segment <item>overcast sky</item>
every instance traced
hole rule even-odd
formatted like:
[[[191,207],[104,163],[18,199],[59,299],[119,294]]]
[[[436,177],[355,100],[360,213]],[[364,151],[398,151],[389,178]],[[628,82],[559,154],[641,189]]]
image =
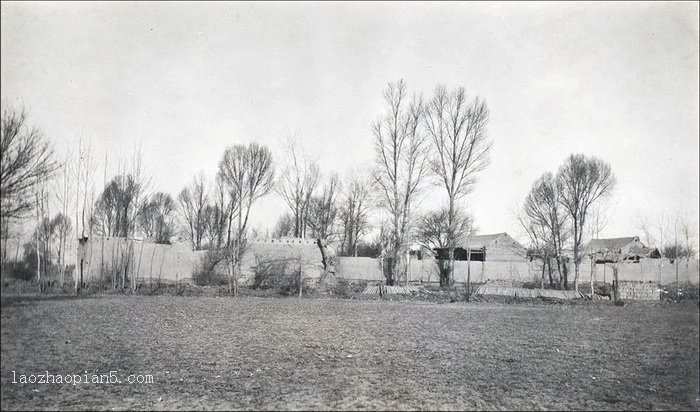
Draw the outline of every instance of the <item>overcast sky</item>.
[[[140,144],[154,187],[175,196],[199,169],[212,179],[226,146],[258,140],[280,157],[279,137],[297,133],[325,172],[337,171],[342,176],[352,167],[371,167],[374,158],[371,124],[383,111],[382,92],[388,82],[403,78],[411,91],[430,95],[436,85],[464,86],[469,94],[485,98],[491,111],[488,132],[494,142],[490,163],[466,202],[482,233],[508,232],[518,237],[520,230],[511,210],[521,203],[535,180],[546,171],[554,172],[569,154],[581,152],[610,162],[619,184],[608,201],[610,221],[601,235],[612,237],[640,234],[639,218],[656,221],[660,215],[689,214],[697,228],[699,203],[699,28],[697,3],[373,3],[82,3],[2,3],[2,98],[7,104],[29,108],[31,123],[42,128],[60,153],[80,137],[91,139],[98,157],[126,158]],[[252,224],[270,228],[285,208],[278,196],[272,194],[253,211]],[[438,206],[444,193],[435,187],[422,208]]]

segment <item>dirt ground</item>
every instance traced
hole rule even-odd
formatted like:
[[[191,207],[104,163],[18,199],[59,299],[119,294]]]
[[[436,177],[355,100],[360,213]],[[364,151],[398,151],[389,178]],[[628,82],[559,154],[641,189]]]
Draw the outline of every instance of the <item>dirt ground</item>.
[[[699,409],[698,303],[629,303],[621,308],[605,302],[582,305],[533,305],[486,302],[446,303],[308,298],[133,296],[99,296],[76,298],[61,295],[33,300],[26,297],[3,296],[1,318],[1,406],[3,410],[34,409],[106,410],[111,409],[295,409],[409,410],[422,409],[590,409],[601,410]],[[106,374],[113,370],[123,383],[37,384],[11,383],[23,374]],[[129,374],[153,376],[153,384],[126,383]]]

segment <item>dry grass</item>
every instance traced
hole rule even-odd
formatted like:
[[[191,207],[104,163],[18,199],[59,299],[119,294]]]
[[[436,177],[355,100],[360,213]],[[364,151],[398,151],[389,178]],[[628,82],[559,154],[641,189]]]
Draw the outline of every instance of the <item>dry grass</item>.
[[[480,303],[441,304],[405,301],[395,302],[362,300],[140,296],[113,296],[75,299],[61,298],[32,301],[21,298],[3,297],[2,324],[1,409],[507,409],[698,409],[698,304],[629,303],[621,308],[605,303],[581,305],[539,305]],[[153,374],[155,384],[20,385],[11,383],[13,370],[18,373],[75,373],[116,370],[125,373]]]

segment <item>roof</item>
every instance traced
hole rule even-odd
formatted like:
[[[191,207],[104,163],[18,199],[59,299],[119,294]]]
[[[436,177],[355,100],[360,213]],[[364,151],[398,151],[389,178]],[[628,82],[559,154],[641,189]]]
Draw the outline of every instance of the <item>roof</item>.
[[[505,246],[511,246],[516,245],[519,247],[523,247],[505,232],[500,233],[479,235],[475,235],[471,236],[468,240],[460,245],[459,246],[463,248],[476,249],[480,249],[484,247],[490,246],[493,242],[503,237],[512,243]]]
[[[632,237],[611,238],[605,239],[591,239],[584,249],[590,252],[593,252],[609,250],[615,250],[622,249],[629,245],[639,241],[639,236],[634,236]],[[639,244],[642,248],[646,246]]]

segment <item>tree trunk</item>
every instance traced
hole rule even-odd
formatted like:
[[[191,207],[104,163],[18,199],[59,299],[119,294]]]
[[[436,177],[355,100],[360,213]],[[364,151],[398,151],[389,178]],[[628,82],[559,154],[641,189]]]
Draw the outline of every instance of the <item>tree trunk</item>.
[[[138,277],[140,273],[140,269],[142,258],[144,246],[145,241],[142,241],[141,244],[141,248],[140,252],[139,259],[135,275],[136,280],[138,280]],[[136,286],[135,285],[134,291],[136,290]]]
[[[64,274],[65,270],[64,266],[65,256],[64,257],[65,251],[65,247],[62,236],[59,233],[59,248],[57,258],[57,262],[59,273],[59,281],[62,289],[64,282]]]
[[[679,277],[678,269],[679,263],[679,257],[676,257],[675,260],[675,273],[677,292],[677,301],[681,300],[680,299]],[[677,252],[678,248],[676,245],[676,250]]]
[[[542,262],[541,284],[541,289],[544,290],[545,277],[546,261],[546,257]],[[550,275],[550,283],[551,281],[551,273]]]
[[[152,274],[153,262],[156,250],[156,246],[155,248],[154,246],[150,262],[149,275],[149,287],[152,291],[152,287],[153,281]]]
[[[575,291],[579,293],[579,263],[580,265],[579,258],[579,235],[578,220],[574,219],[574,255],[575,277],[574,281],[575,283]],[[566,283],[566,281],[564,286],[568,286]]]
[[[596,269],[595,264],[595,258],[591,258],[591,264],[590,283],[591,299],[593,299],[594,293],[595,273]]]
[[[36,242],[37,264],[37,281],[39,285],[40,292],[43,292],[41,284],[42,279],[41,276],[41,257],[40,248],[39,231],[39,227],[37,227],[36,236]],[[38,213],[37,211],[37,215],[38,217]]]
[[[321,282],[325,281],[329,271],[329,263],[326,256],[325,249],[322,244],[321,238],[317,238],[316,241],[318,247],[320,251],[322,259],[323,271],[320,281]]]
[[[448,255],[449,263],[448,261],[447,286],[454,286],[454,251],[456,246],[455,229],[454,197],[453,193],[449,193],[448,220]],[[467,299],[468,301],[469,290],[469,286],[467,281]],[[469,276],[469,268],[468,270],[468,278]]]
[[[9,219],[5,218],[7,219],[2,219],[2,224],[1,224],[3,232],[4,232],[4,245],[1,252],[2,256],[1,261],[3,266],[7,261],[7,254],[9,235],[9,222],[8,224]]]
[[[448,255],[447,270],[445,271],[443,276],[445,277],[444,281],[442,282],[444,287],[449,287],[453,285],[453,274],[454,252],[454,246],[448,244]]]
[[[228,256],[228,260],[229,282],[229,293],[232,297],[233,295],[233,288],[234,268],[234,264],[232,258],[232,253],[230,249],[227,252]]]
[[[405,281],[405,286],[408,286],[409,282],[410,266],[411,259],[410,258],[410,244],[407,248],[406,255],[406,264]]]

